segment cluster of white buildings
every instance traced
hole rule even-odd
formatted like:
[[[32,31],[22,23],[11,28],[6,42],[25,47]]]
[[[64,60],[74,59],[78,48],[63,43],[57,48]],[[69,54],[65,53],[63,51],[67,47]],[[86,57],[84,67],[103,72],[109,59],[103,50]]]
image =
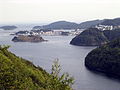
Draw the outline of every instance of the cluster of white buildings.
[[[83,31],[81,30],[55,30],[43,31],[39,31],[33,30],[35,31],[31,30],[33,31],[20,31],[14,34],[17,35],[38,35],[51,36],[58,36],[62,35],[66,36],[73,35],[77,35],[81,33]]]
[[[94,27],[100,30],[104,30],[102,31],[107,30],[113,30],[113,26],[105,25],[97,25]]]
[[[96,28],[103,31],[105,30],[109,30],[118,29],[120,28],[120,26],[116,26],[108,25],[96,25],[95,28]]]

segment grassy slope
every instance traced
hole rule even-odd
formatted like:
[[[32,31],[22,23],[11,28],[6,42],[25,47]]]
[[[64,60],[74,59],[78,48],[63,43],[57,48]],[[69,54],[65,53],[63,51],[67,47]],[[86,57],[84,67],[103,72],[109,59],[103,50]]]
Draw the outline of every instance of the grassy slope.
[[[7,49],[5,46],[4,48],[0,47],[0,89],[3,90],[70,90],[70,87],[57,80],[56,78],[52,78],[52,75],[48,74],[46,71],[39,67],[34,66],[31,62],[28,61],[18,57],[7,50]]]

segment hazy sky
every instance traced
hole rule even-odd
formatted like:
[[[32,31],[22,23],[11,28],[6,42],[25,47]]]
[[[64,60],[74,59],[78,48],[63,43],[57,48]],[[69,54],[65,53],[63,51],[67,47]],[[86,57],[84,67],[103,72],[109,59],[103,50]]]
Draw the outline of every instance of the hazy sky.
[[[120,17],[120,0],[0,0],[0,23],[20,23],[24,22],[29,23],[47,23],[60,20],[64,20],[76,22],[80,22],[90,20],[96,19],[113,18]]]

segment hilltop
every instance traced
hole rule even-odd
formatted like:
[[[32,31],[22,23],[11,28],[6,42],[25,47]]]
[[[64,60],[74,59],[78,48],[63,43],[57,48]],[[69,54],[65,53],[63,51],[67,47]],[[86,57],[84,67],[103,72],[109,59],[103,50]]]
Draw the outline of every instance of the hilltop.
[[[120,37],[120,29],[110,30],[106,30],[102,31],[96,28],[89,28],[83,31],[83,32],[76,36],[71,40],[70,44],[80,46],[99,46],[107,43],[108,42],[117,38]]]
[[[56,21],[58,22],[49,23],[51,24],[41,26],[37,26],[33,27],[33,31],[35,29],[43,29],[41,28],[48,29],[77,29],[78,25],[77,23],[65,21]]]
[[[108,41],[106,37],[102,31],[96,28],[91,28],[87,29],[81,33],[77,36],[72,39],[70,43],[71,44],[81,46],[92,46],[101,45],[107,43],[107,41]]]

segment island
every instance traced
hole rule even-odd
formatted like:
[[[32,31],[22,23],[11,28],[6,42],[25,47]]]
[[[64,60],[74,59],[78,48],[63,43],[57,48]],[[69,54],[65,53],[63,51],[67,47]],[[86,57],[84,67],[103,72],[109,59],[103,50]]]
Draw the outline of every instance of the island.
[[[19,36],[15,36],[12,40],[14,42],[41,42],[46,41],[48,40],[44,40],[41,36],[37,35],[17,35]]]
[[[103,72],[104,73],[108,75],[117,77],[118,76],[119,78],[120,74],[120,38],[117,39],[112,41],[108,43],[93,50],[89,53],[88,54],[85,59],[85,66],[89,69],[95,71]]]
[[[1,27],[0,28],[0,29],[7,30],[13,30],[17,28],[16,26],[3,26]]]

